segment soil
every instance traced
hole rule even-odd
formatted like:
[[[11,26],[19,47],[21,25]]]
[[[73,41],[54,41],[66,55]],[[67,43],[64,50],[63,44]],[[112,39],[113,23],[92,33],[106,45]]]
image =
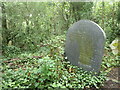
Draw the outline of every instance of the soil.
[[[107,77],[107,81],[105,82],[103,87],[101,88],[105,90],[111,89],[110,90],[112,89],[113,90],[113,89],[118,90],[120,90],[120,67],[115,67],[117,68],[112,68]]]

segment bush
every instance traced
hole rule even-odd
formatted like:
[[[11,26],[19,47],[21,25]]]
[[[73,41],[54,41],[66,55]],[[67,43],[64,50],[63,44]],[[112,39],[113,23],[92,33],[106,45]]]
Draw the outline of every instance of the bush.
[[[15,55],[20,53],[21,52],[20,48],[19,48],[15,46],[11,45],[12,46],[5,46],[2,48],[4,52],[3,53],[4,55],[10,57],[11,55]]]

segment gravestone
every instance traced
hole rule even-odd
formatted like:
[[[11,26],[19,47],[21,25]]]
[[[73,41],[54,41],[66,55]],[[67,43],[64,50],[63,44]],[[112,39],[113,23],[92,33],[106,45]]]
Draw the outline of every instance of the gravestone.
[[[104,49],[105,37],[106,37],[104,32],[101,27],[94,22],[89,20],[81,20],[75,23],[68,29],[66,41],[65,48],[65,52],[67,59],[72,63],[70,64],[76,65],[84,69],[85,70],[95,72],[99,72],[102,60],[103,53]]]

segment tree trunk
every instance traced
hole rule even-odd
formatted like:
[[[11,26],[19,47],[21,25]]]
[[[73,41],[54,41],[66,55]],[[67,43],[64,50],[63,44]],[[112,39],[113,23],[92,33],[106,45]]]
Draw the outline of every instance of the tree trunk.
[[[2,34],[3,40],[2,44],[6,46],[7,45],[9,41],[9,37],[8,33],[9,33],[7,29],[8,29],[7,26],[6,14],[5,7],[4,3],[2,3],[2,8],[1,6],[2,10]]]
[[[102,25],[103,27],[102,27],[104,31],[104,19],[105,19],[104,14],[105,7],[104,2],[104,0],[102,2],[102,12],[103,10],[102,15]]]

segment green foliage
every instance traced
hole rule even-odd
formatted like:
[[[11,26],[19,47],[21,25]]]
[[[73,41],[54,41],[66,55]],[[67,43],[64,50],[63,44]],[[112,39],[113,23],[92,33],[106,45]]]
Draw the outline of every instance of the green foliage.
[[[6,57],[11,57],[11,55],[15,55],[20,53],[21,52],[20,48],[18,48],[14,46],[10,45],[12,46],[7,46],[2,48],[4,51],[4,55],[5,53]]]
[[[100,85],[104,83],[103,82],[105,79],[104,74],[102,73],[98,76],[93,76],[87,72],[86,72],[81,69],[80,70],[76,67],[69,65],[68,64],[68,69],[74,69],[71,71],[64,68],[64,65],[57,64],[57,61],[53,60],[52,60],[48,57],[44,57],[44,58],[36,60],[34,60],[36,64],[35,66],[35,63],[33,67],[33,65],[30,65],[30,63],[33,63],[33,61],[30,62],[29,58],[28,60],[27,58],[27,63],[29,60],[29,67],[28,65],[27,67],[28,63],[25,67],[22,67],[14,69],[3,70],[3,82],[2,80],[3,86],[1,87],[6,88],[45,88],[57,88],[55,87],[64,88],[87,88],[94,87],[99,88]]]
[[[62,17],[58,14],[61,13],[61,8],[58,7],[59,4],[55,3],[43,2],[45,3],[30,3],[32,2],[24,3],[18,2],[12,3],[14,2],[9,3],[5,2],[7,3],[3,3],[1,4],[5,7],[2,8],[4,12],[3,13],[3,21],[2,19],[3,27],[3,33],[2,31],[3,37],[3,45],[7,46],[8,42],[11,41],[12,41],[12,45],[17,46],[17,47],[22,49],[23,50],[29,50],[38,49],[37,46],[39,44],[46,39],[48,39],[51,35],[56,34],[54,35],[59,35],[63,34],[65,30],[63,27],[65,27],[63,21]],[[32,6],[35,5],[35,7]]]
[[[61,3],[57,2],[38,2],[40,3],[32,2],[23,2],[25,3],[19,2],[6,2],[2,3],[2,26],[3,32],[2,30],[3,42],[3,46],[7,46],[8,42],[11,41],[12,41],[12,45],[17,47],[21,49],[22,51],[25,50],[25,51],[28,50],[33,51],[38,50],[37,44],[38,45],[46,39],[50,39],[48,38],[52,36],[50,35],[61,35],[65,34],[66,30],[68,29],[70,25],[79,20],[84,19],[88,19],[92,20],[96,22],[104,29],[107,34],[107,38],[109,41],[110,42],[116,38],[119,33],[120,29],[119,28],[119,2],[112,2],[114,3],[106,2],[102,3],[102,2],[77,2],[65,2]],[[35,7],[32,6],[35,5]]]
[[[81,19],[91,19],[92,18],[92,14],[91,16],[92,12],[93,2],[86,2],[88,3],[84,2],[71,2],[70,5],[71,5],[70,10],[71,8],[73,16],[75,19],[75,21],[77,21]],[[87,8],[86,9],[86,7],[87,7]]]
[[[113,54],[112,52],[113,51],[109,49],[111,48],[107,46],[110,44],[106,43],[105,52],[102,64],[102,68],[107,69],[108,68],[115,67],[119,67],[119,63],[120,61],[119,56]]]
[[[112,40],[116,38],[120,31],[119,24],[120,26],[119,19],[119,2],[115,2],[111,3],[107,2],[81,2],[77,3],[73,2],[65,2],[61,3],[57,2],[19,2],[5,2],[1,4],[2,10],[2,38],[1,36],[2,43],[2,47],[3,56],[1,61],[2,63],[2,71],[3,75],[2,86],[4,88],[40,88],[44,89],[55,88],[76,88],[87,89],[92,87],[99,88],[102,86],[105,80],[105,71],[112,67],[116,67],[119,66],[119,58],[111,53],[109,46],[109,44]],[[105,31],[107,35],[107,43],[105,49],[105,53],[102,64],[102,68],[100,74],[96,76],[81,69],[77,67],[70,65],[69,62],[65,62],[63,57],[65,40],[66,36],[65,34],[71,24],[81,19],[89,19],[94,21],[100,25]],[[9,41],[11,43],[9,46]]]
[[[42,43],[43,46],[41,48],[39,52],[33,53],[22,53],[18,55],[12,59],[9,57],[10,58],[5,58],[1,61],[3,62],[2,64],[3,68],[2,70],[3,76],[2,87],[5,88],[40,88],[44,89],[53,88],[88,88],[92,87],[99,88],[104,83],[105,79],[105,73],[101,71],[99,75],[97,76],[96,76],[91,73],[86,72],[88,71],[83,71],[83,70],[75,66],[70,65],[69,62],[65,62],[63,59],[63,55],[62,57],[64,50],[63,48],[64,44],[64,36],[60,36],[54,37],[54,36],[49,40],[47,40]],[[43,51],[48,49],[53,50],[53,53],[47,52],[48,53],[43,52]],[[58,47],[59,46],[61,47]],[[57,50],[58,49],[60,50]]]
[[[118,3],[118,12],[117,19],[120,24],[120,0]]]
[[[119,5],[118,4],[120,3],[116,2],[110,2],[112,3],[108,2],[96,2],[94,5],[93,14],[92,12],[93,16],[92,20],[98,23],[103,29],[106,33],[107,37],[107,39],[109,42],[110,43],[117,37],[120,31],[118,19],[119,15],[118,16],[119,12],[119,6],[118,8]]]

